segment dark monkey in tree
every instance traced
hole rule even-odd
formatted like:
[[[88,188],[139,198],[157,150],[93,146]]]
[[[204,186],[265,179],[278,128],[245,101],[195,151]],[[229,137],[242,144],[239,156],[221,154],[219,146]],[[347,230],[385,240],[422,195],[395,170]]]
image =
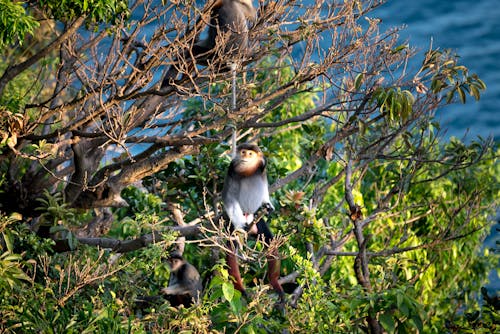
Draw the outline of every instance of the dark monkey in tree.
[[[220,65],[224,67],[245,55],[248,44],[248,25],[249,21],[254,21],[256,17],[256,11],[252,4],[252,0],[217,0],[213,6],[210,15],[210,22],[208,26],[208,35],[206,39],[196,42],[190,50],[185,50],[182,61],[178,60],[170,67],[163,80],[162,86],[166,86],[178,76],[179,72],[190,73],[194,68],[195,64],[207,65],[221,56],[225,56],[225,63]]]
[[[262,152],[258,146],[254,144],[245,143],[237,146],[237,153],[231,162],[226,176],[222,193],[222,197],[225,211],[235,230],[243,230],[247,231],[251,234],[263,234],[265,243],[269,244],[273,238],[273,235],[264,221],[260,219],[256,224],[254,221],[254,213],[262,206],[274,210],[269,198],[268,183],[266,171],[266,161]],[[280,274],[280,262],[278,254],[273,254],[268,257],[268,276],[270,283],[279,295],[282,302],[284,301],[284,293],[282,288],[278,281]],[[234,282],[235,288],[245,293],[240,274],[234,247],[229,241],[229,246],[231,251],[227,255],[227,260],[229,267],[229,273],[235,278]]]
[[[201,279],[198,271],[194,266],[189,263],[178,253],[172,253],[168,259],[168,263],[171,271],[169,283],[168,287],[161,289],[161,292],[170,303],[173,306],[178,306],[182,304],[186,307],[188,307],[194,303],[198,302],[202,289]]]

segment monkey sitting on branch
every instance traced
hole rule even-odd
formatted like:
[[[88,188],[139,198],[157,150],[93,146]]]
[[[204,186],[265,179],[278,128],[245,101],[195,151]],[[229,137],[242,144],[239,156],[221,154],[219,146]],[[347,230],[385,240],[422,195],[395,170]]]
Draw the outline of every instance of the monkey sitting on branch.
[[[162,83],[162,87],[170,86],[180,73],[189,74],[194,70],[196,64],[206,66],[223,57],[224,61],[221,65],[225,68],[230,63],[234,63],[246,54],[248,46],[248,25],[250,21],[255,21],[256,17],[256,11],[252,4],[252,0],[217,0],[211,8],[210,17],[210,22],[208,25],[208,35],[206,39],[194,43],[190,49],[183,52],[183,56],[172,64],[163,79]]]
[[[182,305],[185,307],[189,307],[198,302],[202,289],[202,282],[198,270],[184,259],[178,252],[173,252],[167,260],[170,270],[170,277],[168,287],[160,289],[162,294],[163,295],[145,296],[138,297],[135,301],[135,307],[141,310],[150,307],[154,304],[161,304],[165,299],[168,300],[171,306],[176,307]]]
[[[251,234],[264,236],[264,241],[268,246],[273,239],[273,235],[265,222],[261,218],[256,224],[254,221],[254,215],[262,205],[274,211],[272,203],[270,202],[266,169],[266,160],[261,150],[256,144],[245,143],[238,146],[236,151],[236,155],[231,162],[227,172],[222,193],[222,197],[224,206],[224,210],[232,224],[233,230],[244,230]],[[278,281],[280,274],[280,262],[279,255],[276,250],[275,254],[267,255],[268,265],[268,276],[270,284],[278,294],[281,303],[284,303],[285,297],[283,289]],[[228,242],[229,251],[226,258],[229,268],[229,273],[234,279],[234,285],[236,289],[246,294],[240,274],[235,248],[231,242]]]
[[[202,290],[202,283],[199,272],[193,265],[189,263],[178,253],[174,252],[170,256],[167,261],[170,268],[170,277],[168,287],[161,289],[161,292],[167,300],[169,300],[170,304],[175,307],[181,305],[188,307],[194,303],[198,303],[199,298]]]

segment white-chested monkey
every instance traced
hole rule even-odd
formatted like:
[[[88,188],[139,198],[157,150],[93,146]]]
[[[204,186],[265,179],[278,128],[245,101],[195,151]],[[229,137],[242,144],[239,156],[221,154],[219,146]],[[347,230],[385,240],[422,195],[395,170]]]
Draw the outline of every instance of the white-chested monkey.
[[[252,0],[217,0],[212,7],[210,15],[210,22],[208,26],[208,35],[206,39],[195,42],[190,50],[185,50],[183,60],[187,63],[188,67],[186,72],[191,72],[194,68],[194,64],[199,64],[207,66],[209,62],[213,62],[216,56],[225,55],[226,64],[222,64],[224,68],[228,63],[234,60],[230,57],[246,55],[248,46],[248,30],[249,22],[255,21],[256,17],[256,11],[252,4]],[[162,83],[162,87],[170,85],[170,80],[174,80],[178,75],[179,62],[175,62],[169,69],[164,78]],[[219,42],[223,43],[224,49],[220,49]]]
[[[257,145],[249,143],[245,143],[238,146],[236,151],[236,155],[231,162],[227,172],[222,192],[222,196],[225,212],[232,225],[235,230],[242,229],[247,231],[251,234],[263,234],[266,244],[269,244],[273,238],[273,236],[265,221],[261,220],[254,222],[254,215],[260,207],[265,206],[274,210],[274,208],[270,200],[266,170],[266,160],[261,150]],[[284,301],[284,293],[282,288],[278,281],[280,273],[280,262],[278,254],[272,254],[268,259],[268,275],[270,283],[279,295],[281,300]],[[235,278],[234,282],[235,288],[245,293],[239,270],[239,268],[232,244],[229,243],[230,251],[227,255],[227,261],[229,268],[229,273]]]
[[[167,261],[170,268],[170,278],[168,287],[161,289],[161,292],[170,303],[173,306],[178,306],[182,304],[186,307],[198,302],[202,289],[202,284],[199,272],[194,266],[189,263],[178,253],[172,253]]]
[[[254,222],[254,214],[261,206],[265,206],[274,209],[269,196],[268,183],[266,171],[266,161],[262,152],[258,146],[254,144],[245,143],[238,146],[236,152],[236,156],[231,162],[226,176],[222,193],[222,197],[224,205],[224,209],[235,229],[242,229],[249,230],[253,228],[251,232],[255,233]]]

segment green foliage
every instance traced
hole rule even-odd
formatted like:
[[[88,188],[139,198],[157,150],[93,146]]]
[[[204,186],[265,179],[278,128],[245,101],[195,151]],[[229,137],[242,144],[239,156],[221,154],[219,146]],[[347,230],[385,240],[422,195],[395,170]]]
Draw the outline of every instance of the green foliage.
[[[403,287],[388,290],[381,296],[374,296],[372,305],[376,311],[380,312],[379,319],[384,328],[390,333],[401,333],[412,332],[412,329],[416,328],[419,332],[424,332],[424,328],[423,323],[425,316],[423,305],[418,302],[418,296],[415,290],[411,287]]]
[[[277,332],[287,321],[279,315],[279,311],[274,309],[272,305],[277,301],[270,297],[263,288],[252,289],[252,299],[247,299],[243,298],[238,290],[235,290],[227,270],[224,266],[217,264],[212,270],[218,274],[213,277],[208,286],[201,307],[210,307],[210,318],[212,323],[213,329],[218,332],[227,331],[233,332],[240,331],[243,333],[256,333]]]
[[[0,244],[0,251],[5,251],[14,252],[14,245],[15,231],[8,225],[13,225],[13,224],[22,220],[22,216],[17,213],[12,213],[8,216],[3,214],[0,211],[0,237],[1,235]]]
[[[499,296],[494,290],[492,299],[489,295],[487,289],[482,287],[481,292],[483,299],[481,304],[468,308],[465,312],[458,314],[454,321],[450,321],[446,323],[446,327],[454,331],[459,331],[465,333],[497,333],[500,329],[500,317],[498,301]]]
[[[48,14],[58,21],[69,22],[79,17],[86,16],[86,20],[87,24],[113,23],[122,15],[127,16],[129,12],[128,1],[122,0],[71,0],[67,1],[47,0],[40,0],[39,4]]]
[[[12,225],[21,220],[22,218],[19,214],[13,213],[8,216],[0,213],[0,237],[1,235],[0,244],[0,296],[2,296],[6,293],[10,293],[14,290],[16,286],[22,286],[25,282],[29,282],[30,279],[23,270],[22,256],[15,253],[14,244],[14,240],[17,234],[9,225]]]
[[[111,289],[104,290],[100,284],[104,278],[109,277],[115,270],[120,269],[121,264],[111,264],[107,266],[102,264],[110,260],[110,254],[106,254],[95,249],[82,249],[75,257],[67,254],[48,255],[42,251],[31,248],[29,243],[23,242],[22,246],[25,252],[7,257],[3,255],[0,261],[2,270],[5,263],[11,264],[7,271],[0,271],[0,330],[4,333],[15,332],[74,333],[78,332],[91,333],[127,332],[131,325],[122,319],[122,311],[123,303]],[[18,238],[26,241],[28,234],[33,235],[28,230],[18,232]],[[4,282],[10,282],[9,293],[4,293]],[[20,264],[24,264],[24,275],[20,268]]]
[[[131,186],[124,189],[121,194],[123,198],[127,201],[128,206],[123,208],[118,209],[115,211],[119,219],[127,217],[137,213],[150,214],[160,214],[164,209],[164,203],[159,196],[146,192],[141,189],[136,187]]]
[[[17,42],[22,44],[26,34],[32,34],[39,25],[35,18],[26,13],[25,3],[18,1],[4,0],[0,0],[0,47],[4,47]]]
[[[372,102],[375,102],[381,113],[386,114],[390,121],[395,121],[400,120],[404,122],[408,119],[412,111],[413,103],[415,102],[415,98],[411,92],[407,90],[403,90],[399,87],[390,87],[388,88],[379,88],[374,91],[371,98]]]
[[[62,194],[59,192],[52,194],[46,189],[44,193],[44,198],[39,198],[38,200],[41,205],[36,209],[42,212],[40,216],[43,223],[47,223],[51,225],[56,225],[58,222],[63,221],[70,224],[75,222],[75,210],[70,208],[68,204],[64,202]]]
[[[128,207],[119,208],[114,211],[116,219],[112,225],[108,235],[115,237],[120,238],[138,237],[144,234],[150,233],[153,231],[158,231],[168,220],[165,209],[165,204],[159,196],[149,193],[143,189],[131,186],[122,191],[122,196],[128,203]],[[175,237],[172,235],[164,234],[165,240],[169,240]]]
[[[432,50],[427,53],[421,71],[425,74],[432,74],[431,91],[436,94],[441,93],[445,93],[447,103],[452,102],[453,98],[457,95],[462,103],[466,103],[466,92],[477,100],[480,100],[480,91],[485,90],[487,85],[475,74],[469,75],[468,70],[465,66],[458,64],[458,56],[452,56],[450,50],[441,51],[439,50]]]
[[[30,121],[37,117],[36,113],[31,110],[27,111],[25,106],[37,96],[40,96],[43,82],[50,81],[53,77],[52,68],[53,60],[49,59],[41,62],[40,66],[34,66],[16,76],[7,84],[6,88],[0,96],[0,152],[5,152],[5,148],[14,149],[18,143],[18,139],[26,128]],[[52,143],[48,143],[41,139],[37,144],[30,144],[22,146],[22,151],[28,155],[32,154],[42,158],[46,158],[52,156]],[[4,72],[9,64],[9,52],[12,49],[7,49],[0,55],[5,61],[0,61],[0,72]],[[20,57],[14,51],[15,57]],[[20,164],[27,164],[27,162],[21,162]]]
[[[72,208],[64,201],[62,193],[58,192],[51,194],[48,190],[44,190],[43,197],[38,198],[37,200],[41,205],[35,209],[40,212],[40,215],[36,225],[38,230],[42,227],[47,227],[50,235],[52,239],[65,242],[70,249],[75,249],[77,245],[77,239],[71,229],[81,226],[81,222],[88,221],[89,217],[88,213],[78,213],[76,209]]]
[[[312,262],[304,257],[289,245],[288,252],[296,267],[301,273],[297,281],[304,289],[302,296],[296,308],[289,311],[290,322],[292,327],[297,328],[298,332],[309,332],[324,333],[342,329],[334,325],[338,317],[338,311],[337,306],[332,299],[333,294],[330,287],[324,282],[322,277],[314,267]]]

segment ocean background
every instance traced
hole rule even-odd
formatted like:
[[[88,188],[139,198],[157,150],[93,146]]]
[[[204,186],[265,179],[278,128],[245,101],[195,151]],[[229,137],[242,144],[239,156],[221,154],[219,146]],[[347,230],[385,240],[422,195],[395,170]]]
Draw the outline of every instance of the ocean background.
[[[406,26],[400,34],[402,42],[407,40],[411,46],[416,48],[423,53],[432,44],[433,48],[452,49],[461,57],[462,64],[469,68],[470,73],[476,73],[486,83],[487,87],[478,102],[468,96],[466,105],[454,104],[437,111],[437,116],[446,132],[445,139],[454,136],[469,142],[478,136],[485,138],[491,136],[495,139],[496,143],[500,143],[500,0],[456,0],[452,1],[430,0],[409,1],[399,0],[390,0],[367,16],[382,19],[382,26],[384,30],[393,27]],[[489,235],[486,239],[483,247],[491,250],[496,253],[500,252],[500,215],[500,207],[497,216],[491,219],[498,221],[492,228]],[[492,270],[489,275],[489,282],[486,286],[490,293],[500,293],[499,265],[496,270]]]
[[[460,138],[467,134],[466,141],[470,141],[479,135],[483,137],[493,136],[498,144],[500,140],[500,2],[496,0],[457,0],[451,1],[429,0],[410,1],[398,0],[390,0],[367,16],[381,18],[383,30],[393,27],[406,26],[400,35],[402,41],[407,40],[411,46],[416,48],[423,54],[431,44],[434,48],[451,49],[461,57],[462,64],[469,68],[470,73],[476,73],[486,83],[487,87],[478,102],[468,96],[466,105],[455,104],[439,110],[437,114],[447,131],[446,136],[454,136]]]

